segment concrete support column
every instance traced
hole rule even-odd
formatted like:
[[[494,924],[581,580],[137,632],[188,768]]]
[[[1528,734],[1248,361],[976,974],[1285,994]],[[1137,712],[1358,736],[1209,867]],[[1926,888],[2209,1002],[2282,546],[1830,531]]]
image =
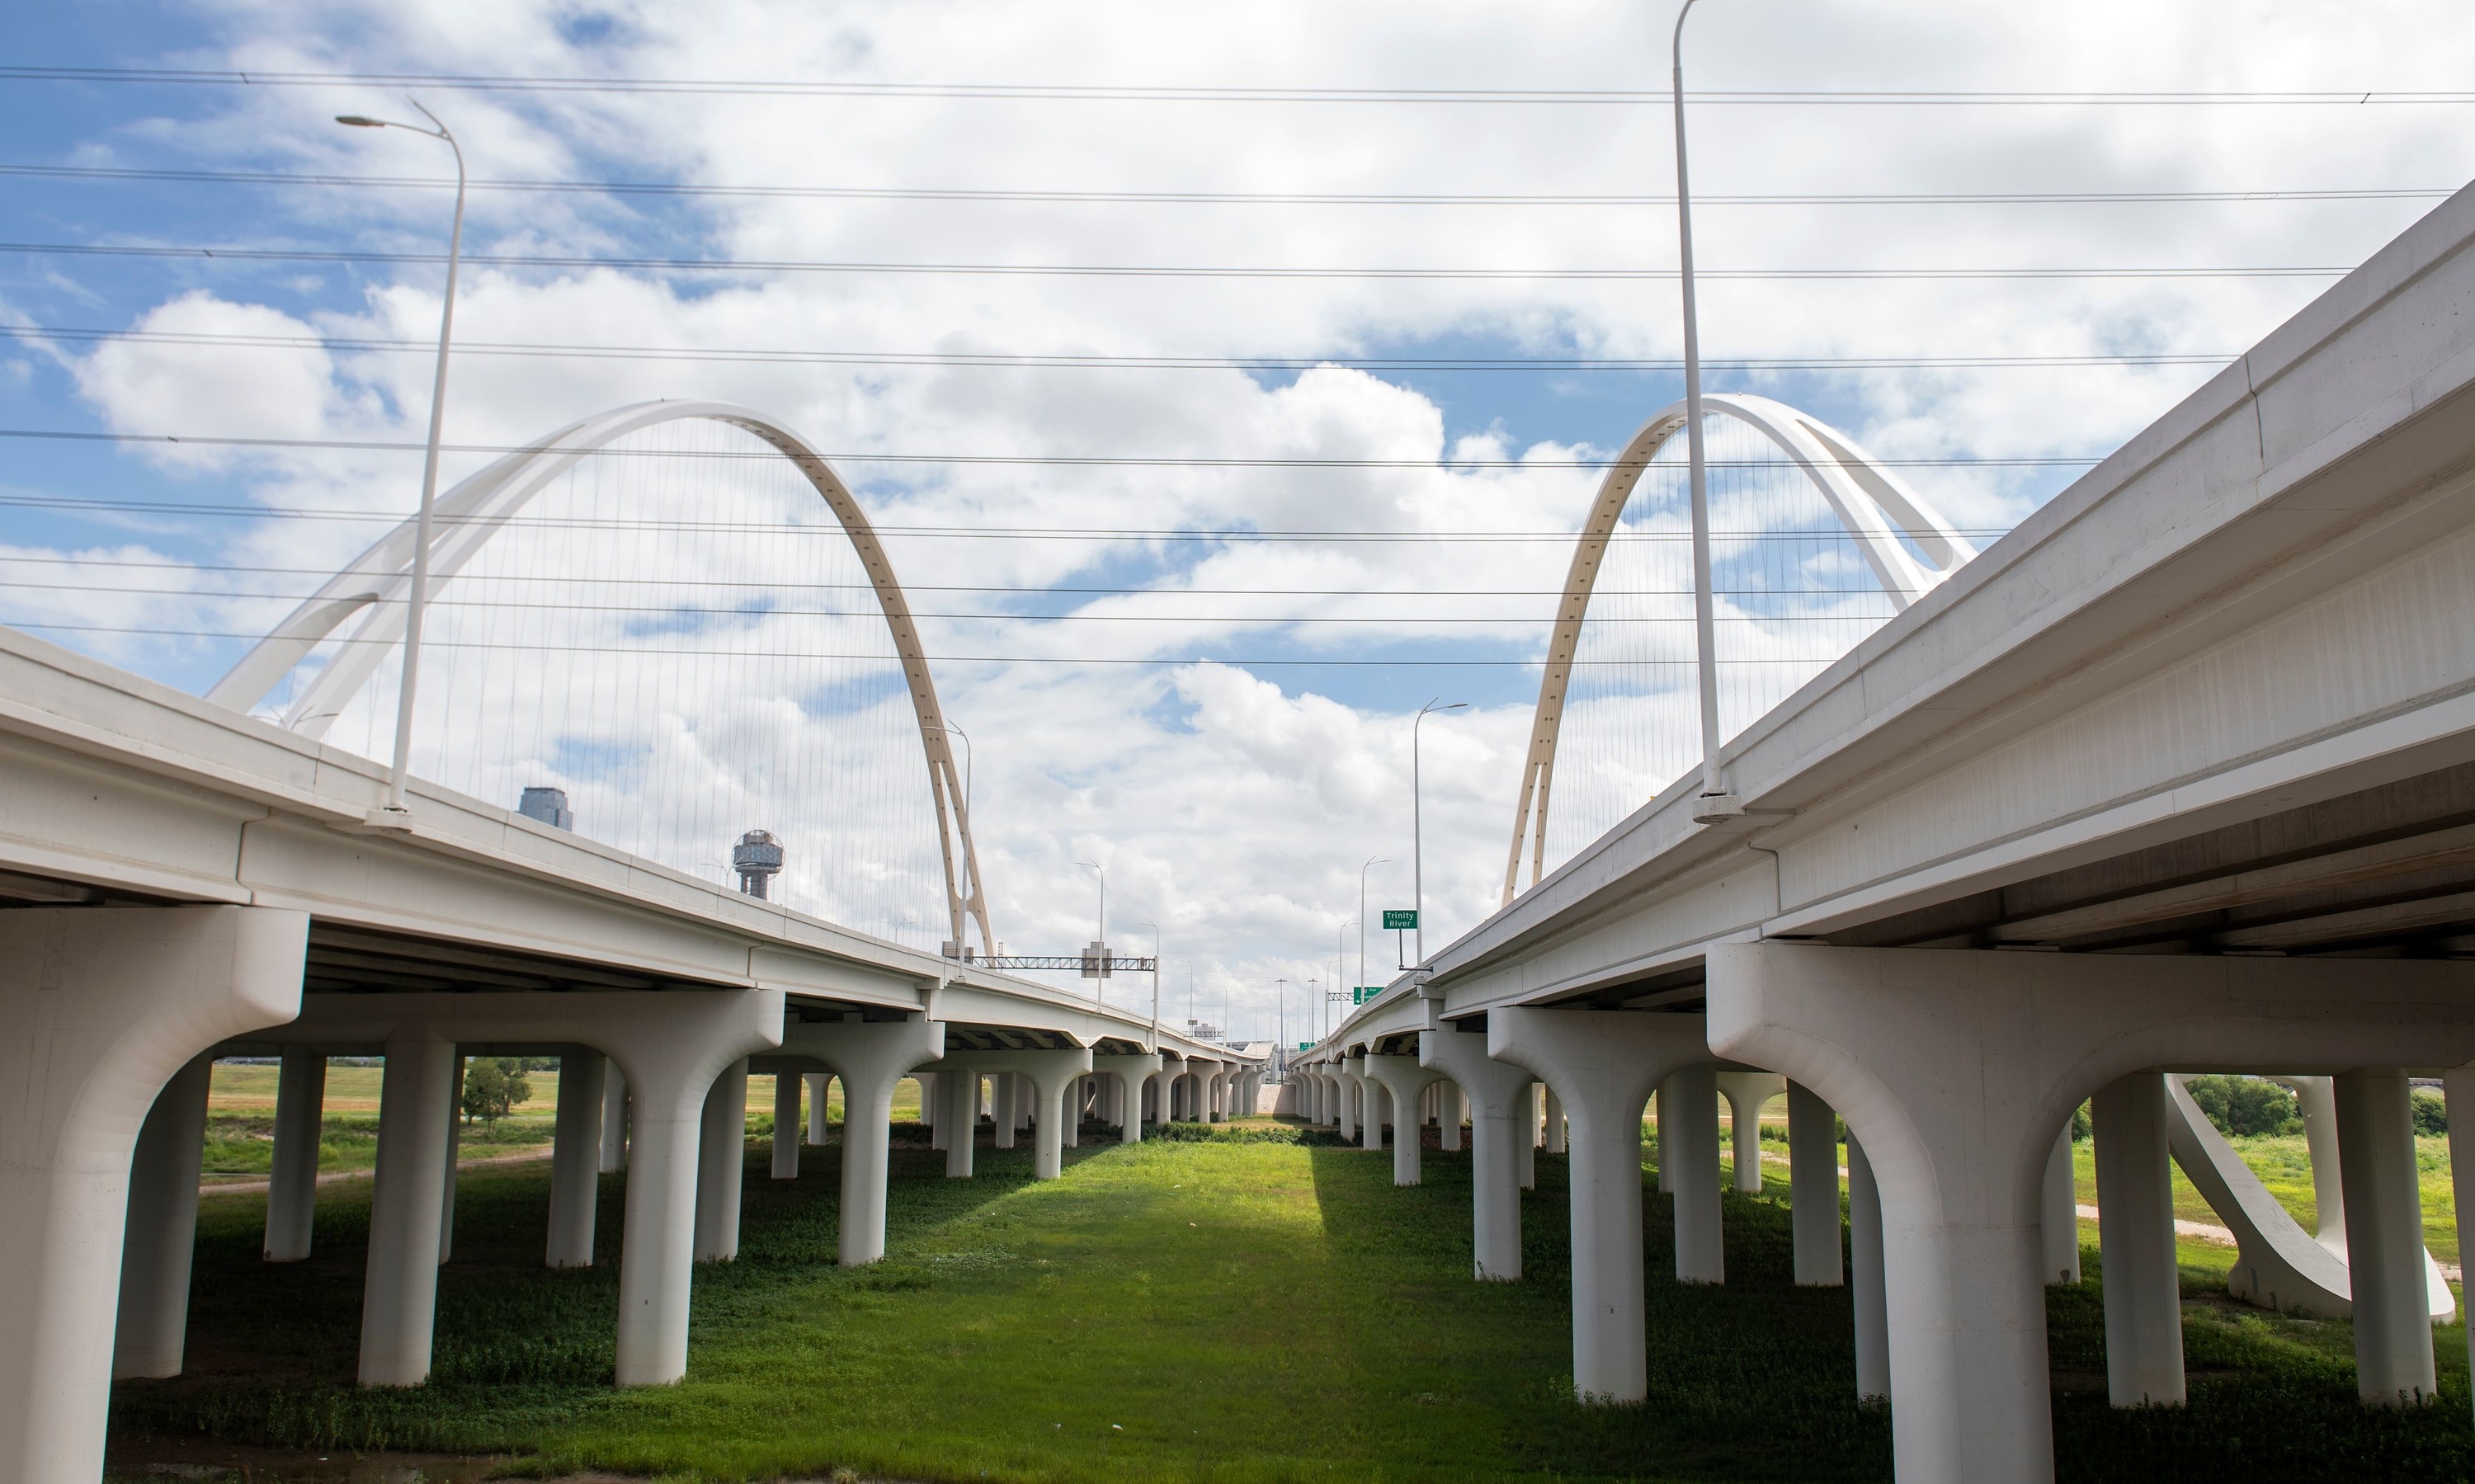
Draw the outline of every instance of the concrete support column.
[[[1523,1092],[1519,1113],[1519,1125],[1515,1134],[1515,1153],[1520,1189],[1536,1189],[1536,1142],[1539,1127],[1538,1106],[1546,1089],[1543,1083],[1534,1082]]]
[[[1360,1081],[1363,1109],[1360,1145],[1364,1150],[1380,1152],[1385,1146],[1385,1130],[1396,1126],[1387,1089],[1372,1073],[1361,1070]],[[1371,1058],[1360,1058],[1360,1068]]]
[[[2093,1100],[2109,1393],[2116,1407],[2184,1404],[2186,1392],[2163,1076],[2141,1070],[2098,1089]]]
[[[1891,1394],[1892,1373],[1885,1270],[1883,1211],[1877,1181],[1858,1138],[1850,1131],[1847,1144],[1849,1166],[1850,1256],[1852,1271],[1851,1304],[1853,1312],[1857,1392],[1860,1401],[1887,1401]]]
[[[1335,1063],[1338,1118],[1336,1126],[1337,1132],[1345,1141],[1358,1142],[1361,1104],[1360,1080],[1350,1071],[1351,1063],[1344,1059]]]
[[[2340,1174],[2344,1189],[2346,1235],[2360,1393],[2365,1404],[2396,1407],[2428,1403],[2436,1397],[2435,1360],[2425,1278],[2421,1212],[2408,1084],[2402,1072],[2354,1071],[2335,1076],[2334,1094]],[[2111,1253],[2107,1253],[2107,1283],[2112,1283]]]
[[[1544,1129],[1541,1147],[1546,1154],[1564,1155],[1568,1150],[1566,1119],[1562,1104],[1555,1089],[1551,1085],[1543,1090]]]
[[[812,1147],[823,1147],[829,1142],[828,1091],[832,1077],[831,1073],[808,1073],[802,1075],[807,1105],[803,1143]]]
[[[379,1145],[373,1190],[358,1366],[358,1381],[366,1386],[414,1386],[426,1381],[429,1369],[457,1056],[454,1044],[416,1028],[385,1042]]]
[[[698,1262],[733,1261],[737,1255],[745,1164],[747,1059],[742,1057],[719,1072],[706,1095],[700,1124],[695,1211],[695,1257]]]
[[[1000,1084],[1014,1083],[1020,1090],[1016,1097],[1032,1114],[1035,1180],[1054,1180],[1062,1173],[1064,1131],[1067,1118],[1066,1101],[1070,1084],[1090,1073],[1094,1061],[1089,1049],[1073,1048],[1063,1050],[1003,1050],[969,1053],[970,1066],[959,1069],[951,1058],[939,1066],[941,1082],[950,1080],[958,1083],[958,1103],[968,1107],[980,1077],[989,1076]],[[958,1128],[954,1144],[948,1153],[948,1178],[970,1177],[969,1142]],[[1007,1120],[1001,1107],[997,1125],[1002,1129]]]
[[[1091,1069],[1092,1058],[1089,1048],[1058,1051],[1016,1053],[1032,1063],[1030,1071],[1016,1074],[1028,1084],[1036,1115],[1034,1131],[1034,1180],[1058,1180],[1062,1174],[1062,1150],[1064,1146],[1065,1102],[1067,1089]]]
[[[992,1077],[992,1094],[993,1132],[993,1147],[1001,1150],[1015,1148],[1015,1136],[1018,1119],[1019,1079],[1013,1074],[999,1072]]]
[[[2044,1279],[2048,1286],[2076,1285],[2082,1278],[2071,1122],[2066,1121],[2059,1131],[2046,1165],[2041,1199],[2041,1226],[2045,1257]]]
[[[1099,1068],[1104,1095],[1114,1109],[1112,1116],[1117,1124],[1121,1144],[1140,1143],[1142,1135],[1142,1090],[1147,1081],[1158,1075],[1162,1058],[1156,1053],[1133,1056],[1094,1056],[1094,1066]]]
[[[1656,1179],[1658,1191],[1662,1194],[1673,1194],[1677,1189],[1676,1161],[1671,1153],[1671,1132],[1669,1117],[1673,1101],[1663,1088],[1656,1094],[1655,1114],[1657,1140]]]
[[[599,1191],[599,1175],[608,1062],[601,1053],[570,1046],[560,1054],[546,1264],[554,1269],[588,1267],[593,1263]]]
[[[744,1117],[744,1062],[749,1053],[778,1045],[783,1034],[783,995],[777,990],[685,994],[616,994],[607,1000],[642,1017],[638,1025],[609,1029],[626,1042],[609,1047],[629,1071],[632,1125],[621,1272],[616,1379],[622,1386],[674,1383],[686,1370],[688,1323],[701,1205],[699,1171],[713,1086],[735,1067],[739,1107]],[[736,1180],[742,1144],[733,1138],[726,1162],[734,1176],[730,1212],[736,1218]]]
[[[774,1080],[774,1116],[771,1149],[770,1179],[779,1180],[798,1178],[801,1121],[800,1102],[804,1080],[803,1075],[784,1071],[776,1073]]]
[[[892,1109],[896,1086],[905,1076],[918,1076],[924,1089],[934,1084],[934,1074],[917,1073],[913,1069],[943,1055],[945,1032],[943,1023],[911,1018],[871,1022],[852,1017],[839,1021],[788,1023],[784,1029],[783,1052],[822,1060],[833,1070],[825,1075],[841,1079],[845,1106],[839,1206],[838,1262],[845,1267],[873,1263],[884,1255]],[[933,1105],[933,1098],[923,1098],[923,1112]]]
[[[1523,1067],[1558,1088],[1569,1119],[1575,1378],[1583,1402],[1638,1402],[1648,1395],[1642,1234],[1642,1113],[1652,1090],[1680,1066],[1708,1063],[1701,1019],[1682,1015],[1517,1008],[1489,1011],[1488,1055]],[[1534,1129],[1534,1102],[1523,1098],[1524,1134]],[[1704,1076],[1703,1105],[1715,1119],[1715,1095]]]
[[[916,1073],[913,1079],[920,1091],[920,1122],[931,1131],[931,1150],[942,1152],[947,1149],[946,1133],[949,1120],[944,1116],[950,1093],[941,1093],[937,1077],[930,1073]]]
[[[2475,1062],[2475,1006],[2463,993],[2465,967],[2438,961],[1852,948],[1772,941],[1710,944],[1704,956],[1711,1051],[1727,1058],[1777,1069],[1826,1097],[1862,1140],[1880,1189],[1894,1394],[1894,1454],[1900,1484],[2050,1480],[2053,1467],[2043,1270],[2042,1189],[2056,1128],[2088,1094],[2130,1074],[2169,1066],[2234,1064],[2313,1070]],[[2413,1189],[2403,1090],[2391,1081],[2379,1095],[2360,1074],[2354,1122],[2368,1161],[2388,1160],[2397,1191]],[[2366,1345],[2365,1289],[2416,1271],[2412,1197],[2396,1203],[2406,1232],[2375,1237],[2383,1253],[2357,1273],[2356,1339]],[[2418,1385],[2430,1363],[2429,1321],[2414,1312],[2419,1343],[2358,1364],[2385,1399]],[[2356,1190],[2386,1187],[2381,1176],[2347,1170],[2349,1250],[2357,1240]],[[2396,1138],[2373,1135],[2385,1119]]]
[[[113,1377],[168,1377],[182,1371],[212,1056],[210,1052],[193,1059],[164,1084],[140,1128],[131,1170],[112,1367]]]
[[[1414,1056],[1370,1056],[1365,1058],[1366,1073],[1385,1089],[1395,1110],[1415,1110],[1431,1087],[1444,1079],[1442,1073],[1427,1067]],[[1394,1177],[1396,1187],[1421,1184],[1421,1132],[1413,1111],[1396,1119],[1394,1131]]]
[[[625,1075],[616,1063],[606,1065],[603,1091],[600,1173],[617,1173],[626,1170],[630,1102]]]
[[[958,1069],[938,1074],[939,1087],[943,1096],[939,1131],[947,1140],[946,1179],[969,1179],[973,1177],[973,1157],[980,1078],[976,1071]]]
[[[2466,1230],[2475,1220],[2475,1064],[2451,1070],[2444,1077],[2444,1090],[2449,1117],[2449,1139],[2455,1214],[2460,1230]],[[2471,1370],[2475,1368],[2475,1323],[2465,1326]]]
[[[1721,1072],[1715,1077],[1719,1093],[1728,1100],[1730,1119],[1732,1188],[1739,1194],[1759,1195],[1762,1189],[1759,1128],[1761,1110],[1768,1101],[1785,1091],[1785,1079],[1767,1072]]]
[[[625,1078],[629,1130],[614,1363],[615,1379],[622,1386],[674,1383],[684,1375],[698,1209],[697,1181],[706,1106],[720,1075],[749,1056],[780,1044],[785,997],[778,988],[762,990],[508,992],[312,996],[296,1022],[272,1037],[310,1045],[380,1041],[390,1050],[372,1228],[372,1282],[365,1287],[363,1330],[365,1358],[391,1362],[397,1375],[406,1370],[388,1336],[417,1329],[426,1355],[432,1305],[407,1303],[389,1276],[401,1269],[434,1297],[435,1274],[411,1275],[403,1250],[435,1242],[439,1205],[427,1206],[429,1238],[417,1244],[418,1212],[388,1209],[396,1195],[415,1196],[426,1179],[429,1203],[443,1196],[445,1105],[454,1039],[472,1043],[577,1045],[603,1053]],[[411,1109],[397,1087],[407,1077],[429,1106]],[[426,1063],[438,1065],[433,1100]],[[427,1170],[399,1169],[408,1161],[428,1164]],[[434,1155],[414,1147],[427,1135]]]
[[[1441,1149],[1448,1153],[1458,1153],[1461,1150],[1463,1125],[1466,1119],[1464,1092],[1456,1082],[1443,1081],[1433,1091],[1439,1105],[1438,1117]]]
[[[271,1262],[300,1261],[311,1255],[317,1182],[323,1131],[323,1100],[328,1061],[322,1052],[284,1052],[280,1068],[263,1254]]]
[[[1085,1091],[1082,1079],[1078,1077],[1068,1082],[1064,1092],[1059,1119],[1059,1132],[1062,1145],[1066,1148],[1079,1147],[1079,1132],[1084,1113],[1083,1107]]]
[[[19,908],[0,914],[0,1484],[55,1484],[101,1478],[130,1177],[139,1130],[164,1085],[199,1054],[228,1038],[287,1021],[298,1014],[307,914],[270,908]]]
[[[2315,1241],[2342,1258],[2346,1252],[2344,1186],[2340,1174],[2340,1163],[2333,1079],[2327,1076],[2291,1076],[2277,1079],[2295,1092],[2306,1137],[2314,1182],[2316,1214]]]
[[[1673,1071],[1659,1086],[1661,1167],[1673,1166],[1676,1182],[1674,1205],[1676,1277],[1679,1282],[1719,1284],[1725,1281],[1724,1239],[1718,1162],[1716,1069],[1704,1061]]]
[[[459,1053],[453,1058],[453,1074],[447,1107],[446,1152],[442,1179],[437,1261],[442,1266],[453,1258],[457,1186],[460,1170],[460,1133],[463,1120],[462,1106],[466,1073],[466,1058]]]
[[[1516,1150],[1519,1133],[1519,1111],[1534,1084],[1528,1069],[1487,1056],[1485,1035],[1439,1021],[1420,1036],[1420,1062],[1450,1076],[1469,1100],[1472,1134],[1474,1277],[1480,1281],[1514,1281],[1522,1276],[1520,1180]]]
[[[1790,1183],[1795,1280],[1800,1286],[1840,1286],[1844,1281],[1840,1190],[1835,1112],[1822,1097],[1798,1083],[1790,1083],[1787,1087],[1789,1124]]]

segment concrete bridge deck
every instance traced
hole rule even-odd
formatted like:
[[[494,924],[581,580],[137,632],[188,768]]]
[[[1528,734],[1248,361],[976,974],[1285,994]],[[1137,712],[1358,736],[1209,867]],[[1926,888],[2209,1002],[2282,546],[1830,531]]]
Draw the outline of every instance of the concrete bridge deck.
[[[2367,1401],[2430,1396],[2432,1365],[2403,1127],[2406,1070],[2438,1073],[2475,1059],[2475,188],[2446,203],[1724,748],[1741,819],[1695,823],[1697,776],[1677,784],[1344,1021],[1319,1050],[1317,1107],[1367,1118],[1385,1057],[1467,1068],[1466,1041],[1551,1084],[1572,1116],[1579,1162],[1583,1102],[1600,1138],[1630,1141],[1650,1088],[1620,1073],[1675,1053],[1679,1077],[1762,1068],[1834,1105],[1873,1157],[1856,1165],[1857,1264],[1888,1262],[1888,1318],[1860,1296],[1859,1375],[1892,1398],[1902,1482],[2050,1478],[2038,1233],[2057,1120],[2097,1093],[2101,1165],[2165,1178],[2162,1070],[2338,1073],[2359,1360]],[[2153,1197],[2122,1196],[2123,1257],[2108,1235],[2109,1349],[2118,1401],[2182,1398],[2170,1230]],[[1577,1366],[1583,1393],[1630,1393],[1621,1336],[1595,1373],[1585,1315],[1626,1308],[1619,1251],[1599,1291],[1576,1265]],[[1555,1039],[1577,1026],[1603,1043],[1595,1059]],[[1638,1158],[1601,1155],[1613,1182]],[[1679,1277],[1690,1247],[1679,1195]]]

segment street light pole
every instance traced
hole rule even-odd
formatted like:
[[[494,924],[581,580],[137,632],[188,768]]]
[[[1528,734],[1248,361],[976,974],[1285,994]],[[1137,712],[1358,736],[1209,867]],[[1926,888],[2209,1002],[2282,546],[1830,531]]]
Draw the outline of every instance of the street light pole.
[[[1433,712],[1465,709],[1467,702],[1441,704],[1439,695],[1425,706],[1413,720],[1413,900],[1416,964],[1422,968],[1426,961],[1423,950],[1423,902],[1422,786],[1420,772],[1419,731],[1425,716]]]
[[[1098,923],[1097,945],[1104,960],[1094,969],[1094,1003],[1102,1003],[1102,990],[1106,977],[1107,964],[1104,958],[1108,953],[1105,925],[1105,870],[1090,861],[1078,860],[1078,864],[1094,870],[1098,880]]]
[[[1357,926],[1359,931],[1358,955],[1358,977],[1355,983],[1360,985],[1365,984],[1365,971],[1364,937],[1367,921],[1366,901],[1366,874],[1373,864],[1389,864],[1388,858],[1369,858],[1361,867],[1361,878],[1360,911]]]
[[[1719,757],[1721,742],[1715,650],[1715,614],[1697,305],[1688,172],[1681,47],[1682,29],[1695,0],[1683,0],[1673,36],[1673,100],[1683,340],[1691,530],[1700,709],[1703,756],[1701,792],[1694,815],[1697,822],[1713,822],[1742,815],[1741,802],[1726,788]]]
[[[387,802],[372,821],[397,828],[410,827],[406,790],[422,629],[426,606],[443,419],[467,182],[465,162],[458,142],[442,121],[415,99],[406,98],[430,123],[431,128],[359,115],[338,115],[335,122],[356,128],[399,128],[445,141],[453,155],[458,177],[444,293],[411,575],[407,605],[397,722]]]
[[[1336,928],[1336,965],[1335,985],[1326,991],[1322,999],[1325,1030],[1329,1028],[1329,1008],[1332,996],[1338,991],[1345,967],[1344,937],[1352,922],[1343,918]],[[1360,929],[1361,973],[1362,969],[1363,922],[1362,915],[1358,925]],[[1363,891],[1361,888],[1361,915]]]
[[[1152,957],[1152,984],[1153,999],[1152,1021],[1155,1037],[1157,1039],[1159,1020],[1159,972],[1161,946],[1161,933],[1156,923],[1146,920],[1144,925],[1151,929],[1155,937],[1155,951]]]

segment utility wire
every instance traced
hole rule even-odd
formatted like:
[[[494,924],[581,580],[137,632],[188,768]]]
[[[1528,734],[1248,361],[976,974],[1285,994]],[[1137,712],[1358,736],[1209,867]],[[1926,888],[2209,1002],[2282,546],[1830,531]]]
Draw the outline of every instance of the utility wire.
[[[923,262],[689,258],[580,255],[464,253],[466,264],[513,268],[628,269],[640,271],[988,277],[1456,281],[1673,281],[1678,271],[1653,268],[1449,268]],[[2345,266],[2264,265],[2246,266],[1697,269],[1697,280],[1741,281],[2183,280],[2342,277],[2353,269]],[[290,248],[0,242],[0,254],[254,262],[321,262],[369,264],[444,264],[443,253]]]
[[[1412,88],[823,81],[751,78],[721,79],[132,67],[23,64],[0,67],[0,81],[301,87],[350,85],[513,92],[1135,102],[1466,105],[1666,105],[1673,95],[1665,91],[1609,88]],[[2475,102],[2475,90],[2124,90],[1713,89],[1687,92],[1686,99],[1703,106],[2286,106],[2456,105]]]
[[[1434,668],[1537,669],[1544,661],[1537,659],[1368,659],[1247,658],[1210,655],[1186,657],[931,654],[931,664],[1032,664],[1165,666],[1207,664],[1252,667]],[[668,658],[693,658],[698,651],[675,648],[520,642],[497,642],[424,639],[424,648],[652,656]],[[17,629],[162,638],[257,641],[267,637],[261,633],[33,621],[9,623]],[[856,660],[899,666],[898,657],[889,653],[835,653],[802,650],[731,650],[730,658],[758,658]],[[1728,660],[1731,665],[1796,666],[1835,664],[1840,655],[1809,657],[1764,657]],[[1568,664],[1691,667],[1698,662],[1690,656],[1674,660],[1573,661]],[[400,639],[365,642],[400,645]]]
[[[1142,588],[1058,585],[968,585],[905,582],[901,585],[905,594],[937,593],[1183,597],[1193,596],[1280,596],[1399,598],[1560,597],[1565,589],[1406,589]],[[580,586],[607,585],[645,588],[736,588],[773,591],[873,592],[869,582],[815,583],[765,580],[594,576],[590,575],[522,576],[466,572],[455,578],[457,585],[515,582]],[[202,573],[332,577],[332,569],[224,563],[183,563],[66,555],[0,554],[0,564],[124,569],[178,574]],[[1688,588],[1627,589],[1639,596],[1689,596]],[[87,590],[186,595],[186,590],[134,587]],[[1724,596],[1771,595],[1776,589],[1717,589]],[[1833,592],[1878,593],[1879,589],[1848,589]]]
[[[845,352],[755,348],[458,341],[457,354],[692,362],[961,367],[997,369],[1096,369],[1305,370],[1327,366],[1362,370],[1593,373],[1654,373],[1680,370],[1680,359],[1543,356],[1173,355],[981,352]],[[1703,359],[1703,366],[1750,371],[1869,369],[2055,369],[2092,367],[2230,364],[2230,353],[2121,353],[2074,355],[1784,355]],[[435,354],[435,342],[373,336],[283,335],[196,331],[131,330],[95,327],[0,325],[0,338],[37,342],[145,344]]]
[[[769,200],[859,200],[1115,205],[1662,207],[1675,205],[1673,195],[1613,194],[1503,194],[1427,192],[1226,192],[867,186],[793,186],[640,181],[491,179],[467,182],[471,191]],[[2456,187],[2397,187],[2148,190],[1696,194],[1695,207],[1829,207],[2271,203],[2446,199]],[[0,164],[0,177],[74,181],[288,185],[349,188],[453,189],[454,178],[294,172],[26,164]]]
[[[1071,622],[1262,625],[1270,626],[1435,624],[1532,625],[1555,623],[1556,613],[1489,616],[1339,615],[1021,614],[1002,612],[913,612],[913,619],[961,622],[1055,623]],[[685,604],[562,602],[480,596],[466,597],[449,596],[431,598],[431,607],[495,612],[565,612],[698,619],[708,618],[766,621],[787,619],[830,618],[874,619],[883,617],[882,608],[717,607]],[[136,595],[205,601],[301,601],[315,594],[179,589],[124,585],[44,583],[0,579],[0,590]],[[1883,596],[1880,589],[1838,590],[1809,594],[1762,589],[1741,591],[1722,596],[1829,599]],[[1753,622],[1848,621],[1847,614],[1748,617],[1719,621]],[[1693,622],[1688,613],[1676,617],[1617,617],[1591,620],[1624,625]]]
[[[1063,467],[1350,469],[1516,470],[1557,469],[1604,470],[1615,466],[1614,458],[1378,459],[1111,455],[942,454],[848,451],[820,453],[818,457],[834,463],[918,465]],[[422,450],[424,444],[380,440],[252,438],[0,427],[0,438],[116,444],[395,452]],[[658,450],[586,449],[567,450],[528,445],[443,444],[445,451],[494,455],[520,451],[567,452],[622,458],[772,459],[784,456],[774,450],[700,451],[692,455]],[[2094,466],[2099,458],[2042,456],[1875,459],[1880,466],[1898,468],[2031,468]],[[162,510],[185,507],[147,502],[65,501],[50,497],[0,497],[0,505],[32,501]],[[269,514],[261,507],[195,505],[201,511]],[[362,513],[302,510],[290,513],[362,519]]]

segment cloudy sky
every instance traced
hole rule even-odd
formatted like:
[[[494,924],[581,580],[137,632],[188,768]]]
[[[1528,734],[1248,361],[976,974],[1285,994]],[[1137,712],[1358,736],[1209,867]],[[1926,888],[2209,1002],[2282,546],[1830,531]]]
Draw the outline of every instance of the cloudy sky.
[[[444,151],[412,134],[336,128],[338,111],[405,115],[412,91],[463,138],[475,176],[447,441],[497,447],[639,399],[704,397],[765,408],[838,459],[913,589],[948,713],[973,738],[975,818],[999,935],[1015,952],[1070,951],[1090,936],[1096,860],[1121,952],[1164,937],[1170,996],[1268,1034],[1284,980],[1326,984],[1369,856],[1370,908],[1409,905],[1409,716],[1434,694],[1471,706],[1426,727],[1426,890],[1433,949],[1495,905],[1548,613],[1600,458],[1680,392],[1664,7],[1602,3],[917,4],[88,3],[18,15],[0,94],[10,245],[0,252],[0,619],[201,693],[296,597],[413,504],[440,286]],[[1989,541],[2475,173],[2475,97],[2461,88],[2475,12],[2444,2],[2005,5],[1710,0],[1692,20],[1693,159],[1711,386],[1777,397],[1854,433],[1966,529]]]

